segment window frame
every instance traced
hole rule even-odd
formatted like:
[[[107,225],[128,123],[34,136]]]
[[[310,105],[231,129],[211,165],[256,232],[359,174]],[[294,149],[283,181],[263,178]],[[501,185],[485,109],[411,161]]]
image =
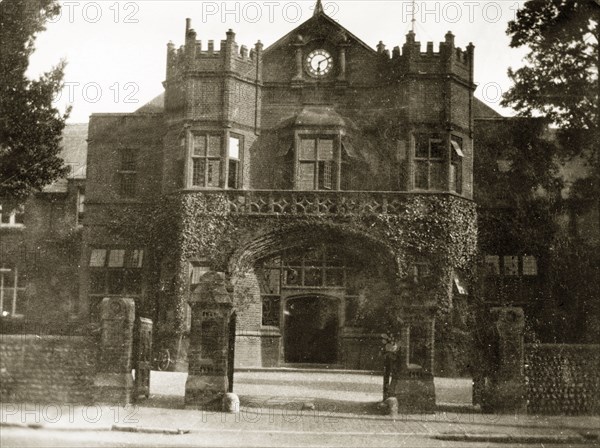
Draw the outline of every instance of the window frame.
[[[296,133],[295,140],[295,150],[294,189],[302,191],[339,191],[341,180],[341,140],[339,131],[323,131],[319,132],[309,131],[301,131]],[[303,165],[312,165],[312,171],[313,185],[311,189],[302,188],[301,175]],[[332,142],[332,150],[331,159],[320,159],[319,142],[325,140]],[[304,158],[302,152],[302,144],[303,140],[314,140],[314,159]],[[324,175],[327,171],[330,172],[328,176]],[[327,179],[328,186],[324,186]]]
[[[25,210],[23,205],[19,206],[13,209],[7,213],[3,212],[3,207],[0,203],[0,227],[9,228],[21,228],[25,226],[24,220]],[[4,215],[8,215],[8,222],[3,222]]]
[[[448,173],[444,175],[445,168],[448,162],[448,139],[443,133],[428,133],[420,132],[414,134],[413,157],[413,172],[412,181],[414,190],[427,191],[448,191],[449,184]],[[425,165],[427,169],[425,178],[427,183],[425,187],[417,185],[418,173],[418,169],[419,165]],[[441,177],[439,183],[439,187],[433,184],[432,165],[439,165],[439,173]],[[419,156],[418,149],[422,139],[427,139],[427,156]],[[432,148],[435,143],[440,144],[443,149],[440,157],[432,157]]]
[[[226,163],[227,175],[226,177],[227,181],[227,189],[241,189],[243,173],[242,164],[244,152],[244,136],[241,134],[231,132],[228,136],[227,141]],[[237,158],[233,158],[231,154],[231,141],[235,139],[238,141],[238,153]],[[235,166],[235,173],[232,178],[232,166]]]
[[[123,199],[134,199],[137,195],[137,179],[139,155],[139,150],[135,148],[124,148],[119,150],[120,156],[119,168],[117,172],[120,178],[119,181],[119,196]],[[130,160],[125,156],[129,154],[131,156]]]
[[[20,286],[19,277],[20,272],[17,265],[9,266],[5,264],[0,264],[0,317],[21,317],[22,314],[17,313],[17,304],[20,298],[24,296],[26,292],[26,286]],[[6,279],[7,274],[13,276],[12,286],[7,286]],[[6,300],[11,300],[10,312],[4,310]],[[21,276],[25,278],[24,284],[26,285],[26,276]]]
[[[451,133],[450,140],[450,163],[449,186],[449,190],[458,194],[462,194],[463,190],[463,177],[464,149],[464,139],[457,135]]]
[[[217,189],[222,188],[223,184],[224,146],[225,142],[224,133],[216,131],[192,131],[190,134],[190,170],[189,187],[196,189]],[[210,152],[210,141],[211,137],[219,137],[219,142],[218,155],[212,155]],[[202,183],[196,183],[196,161],[203,162]],[[217,169],[217,181],[209,183],[209,173],[214,162],[218,162]],[[204,137],[204,155],[200,154],[196,154],[196,138]]]
[[[126,297],[140,300],[144,293],[144,286],[145,260],[147,256],[147,249],[138,247],[106,246],[104,247],[92,247],[87,261],[88,277],[88,296],[93,307],[99,305],[100,301],[105,297]],[[122,259],[122,265],[118,266],[111,266],[111,253],[118,251],[124,251]],[[119,292],[114,292],[111,288],[111,276],[119,275],[121,287]],[[92,265],[95,253],[101,253],[104,252],[101,258],[101,265]],[[101,291],[94,289],[93,281],[100,278],[102,286]],[[133,283],[129,283],[129,279],[134,279]],[[133,255],[138,251],[137,258]],[[131,286],[135,283],[135,288]]]

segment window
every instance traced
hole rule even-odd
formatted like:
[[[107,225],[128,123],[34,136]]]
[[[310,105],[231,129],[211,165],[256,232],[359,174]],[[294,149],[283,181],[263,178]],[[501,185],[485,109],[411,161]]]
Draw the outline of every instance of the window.
[[[280,297],[268,296],[262,297],[262,325],[267,326],[274,326],[278,327],[280,324],[280,304],[281,300]]]
[[[119,171],[120,179],[120,196],[124,198],[132,198],[136,196],[137,173],[137,150],[125,149],[121,151],[121,162]]]
[[[97,307],[104,297],[113,295],[118,296],[134,297],[142,295],[142,271],[144,251],[140,249],[92,249],[89,262],[90,286],[90,295],[93,299],[93,307]],[[92,314],[96,314],[93,309]]]
[[[3,318],[10,316],[14,317],[19,315],[21,310],[20,307],[24,302],[25,288],[25,278],[15,265],[0,264],[0,312]]]
[[[78,192],[77,201],[77,222],[80,226],[83,222],[85,210],[85,194],[84,192],[81,188]]]
[[[24,209],[22,206],[15,209],[9,210],[3,210],[1,203],[0,206],[0,226],[24,226]]]
[[[221,165],[221,136],[217,135],[195,135],[193,139],[192,168],[192,186],[197,187],[220,187]]]
[[[297,185],[300,190],[331,190],[335,188],[334,173],[334,142],[333,138],[300,138],[298,180]]]
[[[506,255],[502,256],[494,255],[487,255],[485,258],[485,296],[488,301],[518,304],[526,303],[535,296],[535,292],[539,289],[536,285],[538,284],[538,264],[536,256],[524,255]]]
[[[194,286],[200,283],[201,277],[209,271],[209,267],[201,264],[197,262],[190,262],[190,286]]]
[[[420,283],[424,283],[430,276],[430,267],[429,263],[425,262],[415,262],[413,266],[413,282],[416,284]]]
[[[233,189],[239,189],[240,165],[241,139],[233,136],[229,138],[228,155],[228,188]]]
[[[425,135],[418,135],[416,140],[415,151],[414,187],[417,189],[430,190],[442,190],[446,189],[445,185],[444,166],[444,160],[446,160],[446,146],[442,138],[431,138]]]
[[[458,193],[462,193],[462,159],[464,158],[463,147],[463,141],[461,137],[451,136],[451,148],[450,181],[450,190]]]
[[[337,289],[338,293],[343,292],[346,303],[347,320],[353,322],[356,318],[360,288],[356,285],[354,260],[350,257],[343,257],[337,250],[320,246],[299,254],[291,252],[267,260],[260,264],[256,269],[262,300],[262,325],[279,326],[280,320],[281,294],[286,290],[295,290],[303,288],[316,290],[321,289]]]

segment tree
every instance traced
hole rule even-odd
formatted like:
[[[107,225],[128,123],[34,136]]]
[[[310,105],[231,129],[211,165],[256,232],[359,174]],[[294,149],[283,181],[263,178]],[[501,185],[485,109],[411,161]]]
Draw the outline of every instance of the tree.
[[[508,33],[511,37],[511,47],[527,46],[531,49],[525,59],[528,64],[515,71],[509,68],[509,75],[515,84],[504,96],[503,105],[513,107],[520,115],[530,116],[535,112],[540,112],[564,129],[590,130],[598,128],[599,112],[598,96],[600,85],[598,79],[598,70],[600,63],[598,52],[600,7],[594,0],[528,0],[517,14],[516,20],[509,22]]]
[[[600,209],[600,17],[600,5],[598,0],[528,0],[518,12],[515,20],[510,22],[507,31],[513,47],[528,46],[529,52],[525,58],[526,65],[515,71],[509,68],[509,75],[514,84],[505,94],[502,105],[514,108],[521,117],[541,116],[557,126],[556,133],[560,144],[541,153],[555,161],[576,157],[587,161],[591,170],[571,187],[569,198],[564,202],[558,194],[559,207],[567,205],[571,212],[582,215],[594,204]],[[553,318],[553,336],[566,338],[569,343],[574,340],[587,341],[598,335],[597,321],[600,310],[596,303],[596,294],[600,269],[597,244],[591,239],[575,238],[576,232],[563,236],[551,224],[550,219],[556,216],[555,210],[534,208],[532,217],[543,217],[530,225],[528,219],[519,233],[528,246],[537,244],[540,249],[547,248],[546,291],[549,314],[541,319],[545,326]],[[532,160],[540,175],[549,179],[557,176]],[[528,200],[523,203],[529,208],[535,204]],[[529,157],[529,150],[523,153]]]
[[[28,79],[26,75],[30,56],[33,52],[37,34],[45,30],[45,23],[59,13],[60,7],[55,0],[3,0],[0,4],[0,40],[2,44],[0,53],[0,198],[9,202],[23,202],[32,192],[41,190],[44,186],[66,175],[68,171],[59,155],[61,137],[70,109],[61,114],[52,104],[53,99],[63,86],[64,60],[37,79]]]

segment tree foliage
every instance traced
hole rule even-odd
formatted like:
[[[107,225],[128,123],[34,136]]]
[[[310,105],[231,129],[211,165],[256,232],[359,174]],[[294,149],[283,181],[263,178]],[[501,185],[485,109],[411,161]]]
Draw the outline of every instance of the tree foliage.
[[[531,49],[525,59],[527,65],[515,71],[509,68],[509,75],[515,85],[505,94],[503,105],[512,107],[522,116],[530,116],[536,112],[540,112],[564,129],[594,129],[598,127],[599,96],[598,69],[600,62],[598,54],[598,37],[600,33],[600,6],[593,0],[528,0],[517,14],[516,20],[510,22],[508,28],[512,47],[527,46]]]
[[[63,87],[64,60],[37,79],[30,79],[25,75],[29,65],[29,58],[34,50],[36,36],[45,29],[45,23],[59,13],[60,7],[55,0],[5,0],[0,3],[0,39],[1,44],[0,81],[0,197],[10,201],[23,202],[32,192],[41,190],[44,186],[67,174],[67,169],[59,156],[61,136],[69,110],[62,114],[53,106],[53,98]]]

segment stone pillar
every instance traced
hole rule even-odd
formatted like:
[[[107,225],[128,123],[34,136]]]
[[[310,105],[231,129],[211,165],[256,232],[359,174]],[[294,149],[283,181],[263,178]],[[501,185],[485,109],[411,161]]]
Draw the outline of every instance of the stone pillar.
[[[190,345],[188,353],[189,364],[188,375],[185,388],[185,404],[186,408],[209,410],[221,410],[222,397],[228,392],[228,376],[229,324],[233,309],[232,287],[225,277],[225,273],[215,272],[208,272],[202,276],[201,281],[194,290],[189,302],[192,310],[192,321],[190,335]]]
[[[303,54],[304,40],[301,35],[297,35],[295,41],[292,45],[295,49],[296,73],[292,79],[292,86],[302,86],[304,77],[303,74]]]
[[[397,398],[399,412],[411,413],[418,412],[435,412],[435,390],[433,374],[434,368],[433,364],[434,344],[434,327],[435,319],[433,311],[428,309],[420,309],[418,310],[405,310],[402,323],[400,347],[396,365],[392,372],[391,395]],[[411,363],[410,354],[412,345],[421,344],[425,351],[424,365],[418,365]],[[425,330],[417,341],[417,327]]]
[[[101,303],[101,339],[97,373],[94,382],[96,389],[96,402],[111,404],[127,404],[131,402],[133,389],[132,363],[133,330],[135,314],[135,304],[133,299],[123,298],[104,298]]]
[[[517,307],[492,308],[492,312],[496,319],[498,362],[497,367],[491,378],[491,382],[483,392],[483,407],[496,412],[526,412],[525,380],[524,375],[524,314],[522,309]]]

